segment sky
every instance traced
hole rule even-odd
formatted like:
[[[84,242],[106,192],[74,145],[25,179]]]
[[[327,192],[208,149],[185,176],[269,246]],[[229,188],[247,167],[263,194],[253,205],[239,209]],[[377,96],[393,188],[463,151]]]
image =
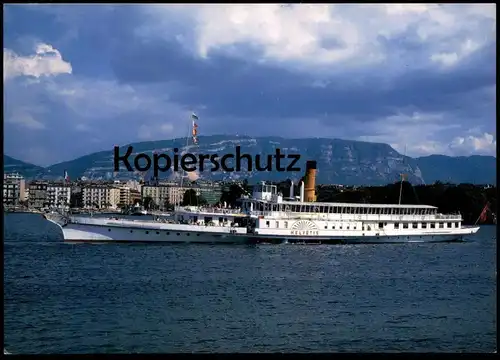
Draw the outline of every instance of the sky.
[[[232,134],[255,136],[280,136],[288,138],[323,137],[388,143],[400,152],[414,157],[435,154],[456,155],[496,155],[496,4],[321,4],[317,5],[229,4],[182,5],[164,4],[123,5],[24,5],[4,5],[4,153],[21,160],[45,166],[133,142],[185,137],[189,130],[190,114],[194,111],[199,117],[199,135]]]

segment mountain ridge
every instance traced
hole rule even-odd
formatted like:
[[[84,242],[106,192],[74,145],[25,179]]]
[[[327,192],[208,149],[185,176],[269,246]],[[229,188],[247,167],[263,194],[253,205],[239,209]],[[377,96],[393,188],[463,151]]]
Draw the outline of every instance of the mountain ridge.
[[[301,155],[299,163],[302,173],[291,173],[243,171],[239,173],[229,173],[204,171],[201,178],[216,180],[233,180],[245,178],[253,182],[263,180],[283,180],[287,178],[297,180],[302,176],[306,160],[316,160],[318,164],[317,183],[335,183],[347,185],[381,185],[397,181],[400,173],[407,173],[411,183],[431,183],[438,180],[459,183],[463,182],[478,183],[496,183],[496,158],[492,156],[473,155],[466,157],[452,157],[444,155],[432,155],[414,158],[402,155],[389,145],[384,143],[373,143],[361,141],[324,138],[308,138],[290,139],[274,136],[256,137],[228,135],[199,136],[199,145],[186,145],[186,138],[137,142],[120,146],[120,155],[124,155],[129,146],[133,146],[133,155],[142,152],[151,155],[155,152],[166,153],[171,156],[174,147],[179,148],[179,153],[186,151],[197,154],[234,154],[236,145],[241,147],[241,153],[274,155],[276,148],[280,148],[284,154],[297,153]],[[85,176],[92,179],[101,178],[132,178],[138,175],[126,172],[122,163],[119,174],[113,174],[113,149],[85,155],[70,161],[61,162],[44,168],[25,163],[27,168],[32,167],[39,170],[39,178],[63,177],[63,170],[67,170],[71,178]],[[178,176],[170,171],[162,174],[161,178]],[[152,175],[151,169],[146,175],[146,179]]]

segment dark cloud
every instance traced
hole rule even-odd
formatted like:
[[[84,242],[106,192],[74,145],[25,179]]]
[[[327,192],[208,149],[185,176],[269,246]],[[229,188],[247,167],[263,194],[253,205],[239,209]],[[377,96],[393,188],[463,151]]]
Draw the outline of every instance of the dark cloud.
[[[185,104],[208,104],[207,113],[211,116],[254,117],[315,117],[327,114],[336,114],[340,116],[355,117],[359,120],[368,120],[391,114],[395,108],[415,107],[423,111],[445,111],[458,106],[475,90],[495,84],[494,69],[494,55],[489,47],[474,55],[467,61],[452,70],[444,71],[436,67],[409,71],[395,77],[391,73],[391,69],[383,66],[361,73],[349,73],[326,77],[328,84],[323,87],[312,87],[314,79],[311,75],[293,73],[287,70],[218,55],[205,60],[195,58],[176,43],[157,42],[145,44],[138,40],[123,45],[121,54],[114,56],[113,68],[118,79],[125,83],[138,83],[176,81],[189,86],[191,91],[172,95],[172,100]]]
[[[289,62],[259,62],[263,55],[263,49],[256,45],[238,43],[218,50],[211,49],[206,60],[193,53],[192,35],[178,36],[176,32],[146,36],[139,30],[148,21],[137,6],[45,6],[9,7],[5,24],[4,46],[20,54],[31,54],[36,40],[53,45],[73,67],[72,80],[51,79],[54,86],[91,89],[93,81],[108,81],[110,85],[92,93],[86,101],[80,100],[77,110],[70,105],[71,97],[56,96],[45,87],[46,79],[40,79],[39,86],[27,86],[25,81],[6,84],[4,117],[9,120],[20,107],[43,106],[48,112],[32,112],[33,117],[46,125],[45,129],[29,130],[17,123],[6,123],[5,149],[13,156],[37,158],[32,150],[20,148],[20,142],[48,149],[49,155],[40,153],[40,161],[59,161],[110,147],[116,143],[126,143],[140,140],[140,128],[156,137],[183,136],[185,124],[181,118],[194,108],[207,122],[199,125],[202,133],[234,133],[254,135],[313,136],[329,136],[351,138],[373,135],[375,130],[371,123],[383,126],[381,120],[401,113],[444,114],[441,121],[461,124],[464,130],[472,118],[492,133],[495,107],[491,89],[496,86],[496,42],[487,46],[447,68],[429,60],[429,50],[418,36],[415,24],[396,36],[378,37],[378,44],[388,56],[384,62],[355,69],[333,64],[325,73],[312,65],[293,68]],[[342,48],[347,45],[333,37],[321,43],[327,48]],[[120,97],[124,105],[134,102],[136,97],[140,98],[137,107],[125,106],[126,111],[107,111],[108,107],[120,108]],[[171,134],[158,132],[162,124],[173,127]],[[183,18],[178,18],[174,22],[181,23]],[[154,99],[151,105],[146,99]]]

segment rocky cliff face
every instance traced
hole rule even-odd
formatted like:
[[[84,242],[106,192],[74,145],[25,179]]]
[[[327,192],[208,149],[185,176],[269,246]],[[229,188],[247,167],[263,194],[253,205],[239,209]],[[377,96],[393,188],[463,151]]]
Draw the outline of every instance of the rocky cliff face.
[[[265,165],[267,159],[266,155],[274,155],[277,148],[284,154],[300,154],[300,159],[297,165],[301,172],[259,172],[254,168],[250,170],[246,167],[246,161],[242,160],[242,171],[238,172],[210,171],[211,164],[207,161],[205,171],[199,174],[202,178],[216,180],[247,179],[252,183],[262,180],[284,180],[288,178],[298,180],[303,174],[306,160],[317,160],[317,183],[353,185],[381,185],[398,181],[401,173],[408,174],[408,180],[414,184],[430,183],[437,180],[455,182],[471,182],[471,174],[476,174],[473,183],[496,183],[496,158],[486,156],[477,156],[458,158],[442,156],[434,156],[422,158],[414,158],[403,156],[386,144],[323,138],[287,139],[276,137],[257,137],[213,135],[200,137],[198,146],[186,146],[186,139],[177,139],[129,144],[133,147],[133,153],[130,157],[130,161],[133,166],[133,157],[139,153],[146,153],[152,157],[153,153],[165,153],[173,159],[173,148],[179,148],[179,154],[188,152],[195,155],[204,154],[209,155],[218,154],[219,158],[226,154],[234,154],[238,145],[242,154],[261,155],[261,165]],[[71,178],[84,176],[91,179],[131,178],[139,175],[129,171],[120,163],[121,172],[113,173],[113,149],[106,151],[92,154],[67,162],[51,166],[45,169],[44,176],[61,176],[66,168]],[[160,178],[176,178],[182,173],[169,171],[160,174]],[[127,146],[120,148],[120,154],[125,155]],[[153,173],[151,170],[144,174],[147,180]],[[235,161],[229,160],[226,165],[233,166]],[[290,160],[284,159],[281,164],[289,164]],[[273,169],[277,168],[273,159]]]

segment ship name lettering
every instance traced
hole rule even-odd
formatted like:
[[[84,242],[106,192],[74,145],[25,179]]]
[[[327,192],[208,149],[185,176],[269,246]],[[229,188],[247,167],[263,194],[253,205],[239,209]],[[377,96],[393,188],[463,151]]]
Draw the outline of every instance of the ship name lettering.
[[[310,236],[319,235],[319,231],[309,230],[300,231],[298,230],[291,230],[290,233],[292,235],[305,235]]]

